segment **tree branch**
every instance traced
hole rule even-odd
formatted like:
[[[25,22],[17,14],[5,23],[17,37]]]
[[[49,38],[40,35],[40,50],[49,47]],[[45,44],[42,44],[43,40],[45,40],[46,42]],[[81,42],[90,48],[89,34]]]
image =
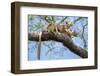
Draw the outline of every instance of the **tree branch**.
[[[57,25],[58,25],[65,21],[68,17],[67,16],[63,18]]]
[[[59,33],[53,33],[45,31],[42,31],[41,41],[42,40],[43,41],[47,41],[51,40],[56,41],[63,43],[64,46],[70,49],[70,51],[71,51],[76,54],[82,58],[87,58],[88,56],[88,52],[84,49],[74,44],[72,40],[67,34],[63,33],[57,34]],[[39,41],[39,37],[38,33],[29,33],[28,36],[28,40],[33,41]]]

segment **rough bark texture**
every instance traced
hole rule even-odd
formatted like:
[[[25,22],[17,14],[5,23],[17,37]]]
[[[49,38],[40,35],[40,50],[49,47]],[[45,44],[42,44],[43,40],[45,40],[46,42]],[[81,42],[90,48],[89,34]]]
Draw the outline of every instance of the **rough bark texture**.
[[[87,58],[88,56],[88,52],[84,49],[74,44],[72,40],[67,34],[63,33],[53,33],[45,31],[43,31],[42,34],[41,39],[42,41],[46,41],[51,40],[63,43],[64,46],[70,49],[70,51],[71,51],[76,54],[82,58]],[[33,41],[39,41],[39,37],[38,33],[29,33],[28,36],[28,40]]]

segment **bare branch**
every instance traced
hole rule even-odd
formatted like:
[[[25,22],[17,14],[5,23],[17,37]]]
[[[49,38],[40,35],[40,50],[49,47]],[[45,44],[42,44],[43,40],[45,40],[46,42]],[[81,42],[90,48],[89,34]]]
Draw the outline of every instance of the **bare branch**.
[[[75,23],[84,17],[80,17],[78,18],[75,20],[74,19],[74,23]]]
[[[57,25],[62,24],[60,23],[64,22],[64,20],[68,18],[67,16],[61,20]]]
[[[82,29],[83,30],[82,33],[82,37],[84,44],[84,48],[86,48],[87,47],[86,42],[84,35],[85,28],[87,24],[85,24]]]

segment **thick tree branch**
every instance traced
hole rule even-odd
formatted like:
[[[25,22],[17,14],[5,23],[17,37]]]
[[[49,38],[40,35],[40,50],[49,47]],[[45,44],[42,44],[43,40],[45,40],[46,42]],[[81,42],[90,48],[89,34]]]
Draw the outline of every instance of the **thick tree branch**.
[[[45,31],[43,31],[42,34],[41,39],[42,41],[46,41],[50,40],[57,41],[63,43],[64,46],[70,49],[70,51],[74,52],[76,54],[82,58],[87,58],[88,56],[88,52],[84,49],[74,44],[72,40],[67,34],[63,33],[57,34],[59,33],[53,33]],[[28,40],[35,41],[39,41],[39,37],[38,33],[29,33],[28,36]]]

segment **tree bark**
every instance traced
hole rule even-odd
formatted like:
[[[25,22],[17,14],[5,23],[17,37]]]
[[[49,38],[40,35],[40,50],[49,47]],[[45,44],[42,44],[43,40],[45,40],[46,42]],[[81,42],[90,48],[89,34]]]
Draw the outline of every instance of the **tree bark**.
[[[63,43],[63,45],[69,49],[71,49],[69,50],[76,54],[82,58],[87,58],[88,57],[88,53],[87,50],[84,49],[80,47],[73,43],[72,39],[66,34],[64,33],[55,33],[44,31],[42,31],[41,41],[42,40],[43,41],[47,41],[51,40]],[[33,41],[39,41],[39,34],[37,33],[28,33],[28,40]]]

